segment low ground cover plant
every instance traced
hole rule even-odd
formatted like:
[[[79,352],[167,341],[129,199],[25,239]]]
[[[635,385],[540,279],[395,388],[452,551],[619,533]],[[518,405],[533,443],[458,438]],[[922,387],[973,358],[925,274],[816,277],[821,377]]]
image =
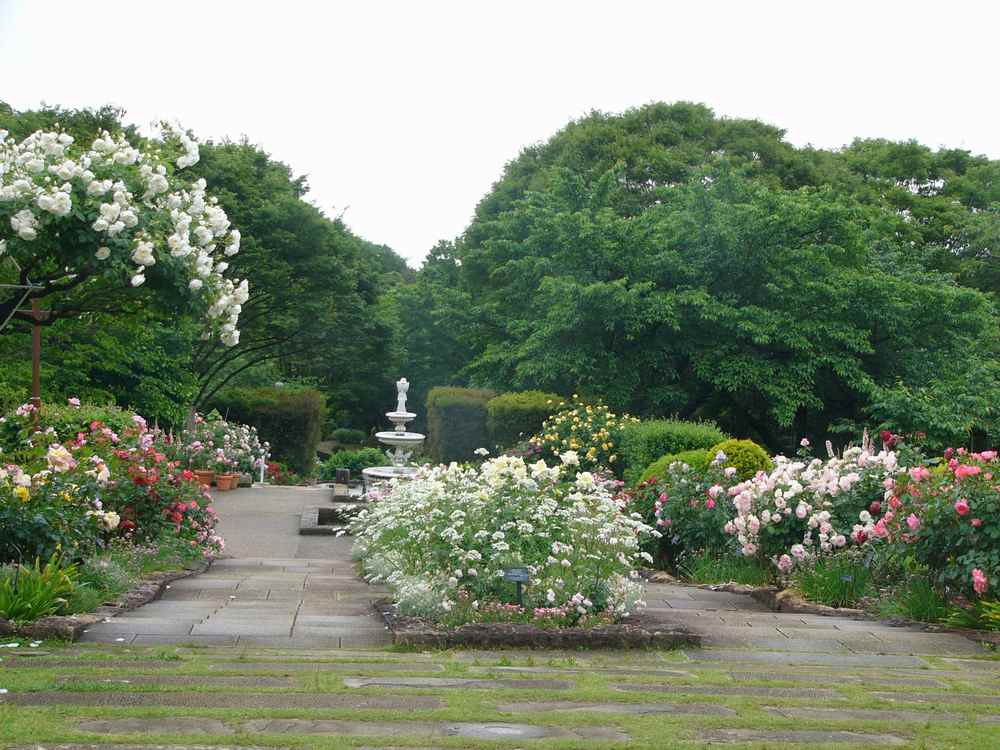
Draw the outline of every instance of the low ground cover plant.
[[[640,549],[644,539],[657,533],[637,516],[623,511],[617,495],[618,483],[581,471],[577,454],[567,451],[554,467],[541,460],[529,465],[521,457],[503,456],[485,461],[480,465],[426,467],[411,481],[397,484],[389,493],[363,510],[352,523],[357,555],[368,580],[390,584],[401,612],[445,622],[490,620],[499,617],[524,617],[537,624],[568,625],[625,618],[640,606],[641,587],[636,568],[652,558]],[[515,604],[515,586],[504,578],[505,569],[524,567],[530,576],[524,590],[523,612],[504,608]]]

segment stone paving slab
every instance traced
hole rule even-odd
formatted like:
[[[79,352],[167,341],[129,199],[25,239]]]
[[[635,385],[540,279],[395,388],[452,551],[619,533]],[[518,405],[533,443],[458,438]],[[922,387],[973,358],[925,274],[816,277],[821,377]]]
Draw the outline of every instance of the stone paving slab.
[[[472,666],[469,671],[476,672],[499,673],[527,673],[559,675],[564,674],[620,674],[656,677],[662,677],[667,676],[697,679],[697,676],[690,672],[680,670],[658,669],[654,667],[646,668],[611,667],[587,667],[573,668],[569,667],[497,666]]]
[[[367,677],[369,678],[344,678],[345,687],[354,688],[384,687],[391,688],[412,688],[513,689],[539,689],[562,690],[574,687],[574,683],[567,681],[539,679],[527,680],[494,679],[486,680],[455,678],[420,677],[397,678]]]
[[[162,685],[175,686],[260,688],[298,687],[298,680],[288,677],[281,677],[264,675],[246,676],[175,675],[148,675],[136,674],[130,671],[127,676],[112,678],[79,674],[57,676],[56,683],[62,685],[96,684],[119,685],[158,686]]]
[[[936,703],[963,705],[971,704],[980,705],[995,705],[1000,706],[1000,695],[989,695],[962,693],[910,693],[888,692],[875,692],[871,694],[881,699],[898,702]]]
[[[690,660],[698,662],[752,662],[770,664],[814,664],[846,667],[930,667],[926,661],[916,656],[890,655],[850,655],[815,653],[793,653],[760,651],[752,652],[729,650],[706,649],[701,651],[687,650],[683,652]]]
[[[684,703],[605,703],[562,701],[537,701],[500,704],[496,706],[498,712],[515,714],[549,712],[575,712],[643,715],[656,714],[702,715],[711,716],[733,716],[737,714],[735,710],[727,707],[710,704]]]
[[[763,709],[771,714],[793,719],[799,719],[833,721],[881,721],[892,722],[896,725],[915,723],[924,723],[936,721],[963,721],[963,717],[950,713],[923,712],[913,711],[845,708],[828,708],[810,707],[806,708],[790,707],[768,707]]]
[[[839,682],[870,685],[885,686],[931,687],[948,688],[947,684],[939,680],[928,678],[887,678],[850,675],[839,673],[832,673],[756,672],[729,672],[731,678],[737,681],[777,681],[798,682],[822,684],[835,684]]]
[[[681,694],[698,694],[767,697],[795,698],[810,699],[842,699],[846,697],[834,689],[810,688],[793,688],[750,686],[734,686],[669,684],[614,684],[610,686],[614,689],[631,692],[667,692]]]
[[[98,734],[149,734],[208,735],[234,735],[236,730],[220,720],[203,717],[193,720],[189,717],[178,717],[176,718],[128,718],[89,720],[78,721],[75,725],[76,730]]]
[[[578,739],[602,739],[616,741],[628,741],[629,735],[609,727],[585,726],[570,728],[499,722],[480,723],[466,722],[362,722],[326,720],[280,719],[260,719],[245,722],[241,725],[244,731],[265,734],[307,734],[349,736],[399,736],[410,735],[465,738],[489,740],[522,740],[555,738]]]
[[[897,746],[907,744],[904,738],[890,734],[875,734],[845,731],[815,731],[811,730],[789,731],[766,731],[746,729],[711,729],[698,732],[699,738],[710,743],[782,743],[815,744],[826,743],[857,744],[868,746],[877,745]]]
[[[8,693],[0,696],[0,705],[39,706],[62,705],[85,706],[164,706],[192,708],[316,709],[389,710],[410,712],[414,710],[443,708],[445,704],[439,699],[429,696],[367,696],[351,693],[245,692],[113,692],[90,691],[86,692],[53,691],[48,692]]]
[[[223,671],[256,672],[260,671],[291,672],[309,671],[332,672],[443,672],[445,666],[434,663],[383,662],[220,662],[207,665],[209,670]]]

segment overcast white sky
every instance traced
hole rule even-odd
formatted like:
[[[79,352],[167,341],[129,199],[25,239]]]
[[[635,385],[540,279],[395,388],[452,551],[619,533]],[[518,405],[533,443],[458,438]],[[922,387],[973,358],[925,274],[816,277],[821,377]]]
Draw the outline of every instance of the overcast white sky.
[[[332,216],[344,210],[347,224],[366,239],[390,245],[416,266],[436,241],[461,234],[479,200],[523,146],[547,139],[568,121],[594,109],[617,111],[656,100],[702,101],[724,116],[758,118],[786,129],[791,142],[836,148],[857,136],[915,139],[932,146],[962,147],[1000,159],[997,32],[1000,27],[1000,4],[986,1],[686,2],[559,2],[544,0],[353,2],[226,0],[0,0],[0,99],[21,110],[44,102],[76,108],[111,103],[125,107],[133,123],[176,118],[203,139],[245,135],[310,180],[312,200]]]

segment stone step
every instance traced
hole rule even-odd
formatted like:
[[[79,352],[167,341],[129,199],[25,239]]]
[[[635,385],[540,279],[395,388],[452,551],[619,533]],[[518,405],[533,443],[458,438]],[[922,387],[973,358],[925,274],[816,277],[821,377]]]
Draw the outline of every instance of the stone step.
[[[523,680],[495,679],[482,680],[457,678],[418,677],[366,677],[364,678],[344,678],[344,686],[351,688],[368,688],[372,687],[391,688],[502,689],[535,689],[564,690],[575,686],[573,682],[541,679]]]
[[[61,705],[138,707],[164,706],[195,708],[313,709],[389,710],[410,712],[415,710],[444,708],[445,704],[440,699],[429,696],[367,696],[355,693],[306,693],[286,691],[276,692],[142,692],[98,691],[80,692],[62,691],[0,694],[0,705],[37,706]]]

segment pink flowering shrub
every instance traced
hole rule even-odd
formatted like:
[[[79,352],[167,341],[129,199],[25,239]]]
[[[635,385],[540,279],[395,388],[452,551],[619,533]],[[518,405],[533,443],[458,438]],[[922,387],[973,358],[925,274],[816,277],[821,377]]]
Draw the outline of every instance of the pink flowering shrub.
[[[652,477],[640,483],[626,494],[628,509],[641,515],[644,521],[661,532],[661,538],[648,541],[651,552],[659,565],[675,569],[684,557],[706,551],[720,554],[726,551],[736,552],[732,537],[723,530],[732,513],[732,503],[728,491],[738,480],[734,471],[728,471],[715,462],[702,472],[681,461],[675,461],[658,477]]]
[[[0,422],[0,441],[19,461],[0,470],[0,536],[6,542],[0,551],[4,559],[48,558],[57,546],[72,559],[81,559],[115,536],[137,543],[154,542],[166,535],[208,555],[222,550],[223,540],[214,532],[215,518],[206,489],[166,454],[177,449],[170,436],[149,427],[143,418],[113,407],[81,407],[73,398],[66,407],[44,406],[37,429],[35,407],[24,405]],[[113,427],[101,420],[99,416],[108,416]]]
[[[948,450],[942,471],[931,471],[921,466],[899,473],[888,487],[884,512],[872,523],[872,533],[886,542],[903,545],[914,558],[930,570],[936,584],[953,592],[974,596],[995,595],[1000,576],[1000,463],[996,451],[972,452]]]
[[[821,555],[833,553],[852,544],[863,546],[873,533],[872,516],[881,512],[885,491],[885,482],[897,469],[896,453],[867,446],[848,448],[840,458],[819,459],[775,457],[773,471],[759,473],[754,477],[729,488],[732,517],[725,523],[725,531],[735,537],[742,555],[774,563],[782,573],[789,573],[796,565]]]

